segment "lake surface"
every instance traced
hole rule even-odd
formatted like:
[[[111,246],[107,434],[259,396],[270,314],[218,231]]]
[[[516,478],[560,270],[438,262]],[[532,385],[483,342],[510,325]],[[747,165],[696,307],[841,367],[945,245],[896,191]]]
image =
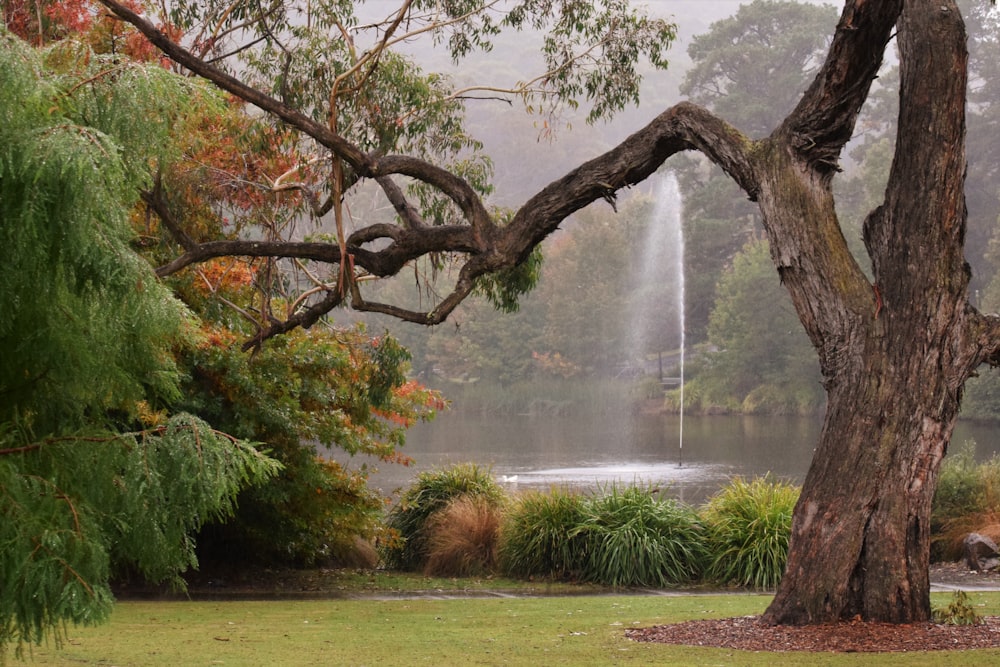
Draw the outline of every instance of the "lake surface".
[[[409,485],[419,472],[457,463],[471,462],[490,467],[495,477],[511,490],[562,488],[593,489],[612,484],[650,484],[688,503],[699,504],[735,476],[751,477],[768,474],[800,484],[804,479],[821,426],[821,419],[796,417],[684,416],[683,440],[679,435],[678,416],[630,415],[617,419],[601,417],[482,416],[444,411],[433,422],[418,425],[409,431],[403,452],[416,461],[409,467],[373,462],[360,457],[345,459],[343,454],[334,457],[354,469],[366,463],[379,469],[370,477],[371,485],[388,495]],[[1000,451],[1000,424],[959,422],[953,443],[975,439],[979,458],[986,459]]]

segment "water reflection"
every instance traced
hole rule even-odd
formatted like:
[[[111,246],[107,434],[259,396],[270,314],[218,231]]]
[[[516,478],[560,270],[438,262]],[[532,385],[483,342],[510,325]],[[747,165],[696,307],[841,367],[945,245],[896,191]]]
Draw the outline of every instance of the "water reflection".
[[[655,485],[689,502],[696,502],[710,494],[734,475],[751,476],[770,472],[779,477],[800,481],[808,465],[819,424],[815,419],[791,418],[686,417],[682,462],[678,448],[678,419],[674,416],[633,416],[618,421],[599,417],[496,417],[451,413],[445,413],[432,423],[415,426],[409,434],[404,452],[416,460],[410,468],[381,464],[370,480],[387,495],[408,484],[419,471],[469,461],[491,467],[494,475],[519,489],[546,489],[552,486],[595,488],[613,483]],[[351,467],[374,463],[357,458],[347,461]]]
[[[512,490],[547,489],[554,487],[593,489],[612,484],[649,484],[694,505],[701,502],[736,475],[751,477],[769,473],[781,479],[802,483],[820,430],[820,419],[791,417],[684,417],[683,461],[678,450],[678,417],[670,416],[635,415],[612,421],[604,417],[496,417],[447,412],[431,423],[418,425],[410,431],[404,451],[416,461],[410,468],[380,463],[358,457],[337,459],[355,469],[364,464],[378,469],[371,477],[371,484],[388,496],[409,485],[418,472],[456,463],[472,462],[491,467],[494,475]],[[997,424],[959,423],[953,441],[977,440],[979,458],[987,458],[997,453]]]

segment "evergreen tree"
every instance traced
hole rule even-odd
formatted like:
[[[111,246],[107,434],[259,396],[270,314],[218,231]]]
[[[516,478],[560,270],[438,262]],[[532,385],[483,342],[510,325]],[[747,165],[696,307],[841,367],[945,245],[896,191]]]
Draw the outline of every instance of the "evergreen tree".
[[[734,259],[733,265],[720,280],[708,327],[710,341],[719,350],[708,357],[705,368],[693,382],[689,395],[705,409],[724,408],[747,413],[815,413],[823,402],[819,371],[808,339],[774,273],[770,260],[768,242],[755,240],[748,243]]]
[[[191,534],[203,521],[231,512],[238,489],[276,473],[277,465],[246,444],[214,431],[198,419],[181,414],[170,417],[163,408],[178,395],[173,349],[186,343],[191,328],[186,310],[159,284],[148,265],[134,253],[128,215],[136,201],[139,183],[146,181],[177,113],[198,89],[158,67],[142,67],[100,57],[69,41],[39,52],[4,31],[0,34],[0,309],[0,463],[0,650],[56,636],[64,623],[96,623],[107,617],[112,597],[107,581],[115,566],[130,566],[151,580],[179,582],[178,573],[196,564]]]

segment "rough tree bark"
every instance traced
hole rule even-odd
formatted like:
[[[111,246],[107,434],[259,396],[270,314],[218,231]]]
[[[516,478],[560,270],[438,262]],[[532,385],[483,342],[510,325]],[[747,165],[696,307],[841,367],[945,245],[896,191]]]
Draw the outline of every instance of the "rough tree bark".
[[[101,0],[114,14],[135,25],[172,59],[314,138],[362,177],[376,179],[405,222],[362,229],[347,241],[355,264],[381,276],[398,272],[407,262],[428,252],[453,251],[467,256],[455,291],[429,312],[414,312],[354,298],[354,306],[428,324],[442,321],[471,290],[475,277],[518,264],[572,212],[650,176],[670,155],[683,150],[699,150],[724,169],[761,208],[775,266],[818,353],[829,400],[823,430],[795,513],[787,572],[764,618],[770,623],[809,624],[860,616],[866,620],[905,622],[927,619],[930,613],[928,568],[930,502],[958,410],[963,384],[981,363],[1000,363],[1000,320],[978,313],[967,300],[969,270],[962,257],[966,217],[964,201],[966,52],[963,22],[953,0],[847,0],[824,66],[794,111],[770,137],[753,141],[705,110],[686,103],[675,106],[611,151],[571,171],[527,201],[507,227],[496,226],[469,186],[432,165],[407,157],[366,155],[329,130],[200,61],[122,5]],[[875,278],[870,281],[850,254],[837,219],[830,182],[895,29],[898,33],[902,74],[897,148],[884,203],[869,215],[863,231]],[[184,254],[160,273],[220,255],[293,256],[339,263],[341,250],[328,244],[278,244],[239,242],[184,244]],[[409,205],[392,179],[399,174],[427,182],[453,198],[467,219],[432,229],[406,218]],[[307,319],[281,326],[308,325],[338,302],[334,296],[313,307]],[[379,251],[365,247],[379,238],[391,241]]]

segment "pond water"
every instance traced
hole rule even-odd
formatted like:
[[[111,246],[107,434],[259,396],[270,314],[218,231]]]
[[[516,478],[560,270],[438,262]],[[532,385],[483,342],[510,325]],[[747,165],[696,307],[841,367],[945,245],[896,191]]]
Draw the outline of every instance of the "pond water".
[[[685,416],[683,440],[679,437],[677,415],[630,415],[617,420],[599,416],[550,417],[516,416],[498,417],[445,412],[432,422],[415,426],[408,434],[403,452],[416,461],[409,467],[374,462],[360,458],[335,457],[353,469],[365,464],[378,470],[370,476],[371,485],[388,495],[409,485],[419,472],[461,462],[472,462],[488,467],[510,491],[559,487],[594,489],[613,484],[649,484],[690,504],[700,503],[735,476],[753,477],[769,473],[781,479],[802,483],[821,427],[820,419],[795,417]],[[1000,424],[959,422],[953,442],[975,439],[979,458],[985,459],[1000,451]]]

